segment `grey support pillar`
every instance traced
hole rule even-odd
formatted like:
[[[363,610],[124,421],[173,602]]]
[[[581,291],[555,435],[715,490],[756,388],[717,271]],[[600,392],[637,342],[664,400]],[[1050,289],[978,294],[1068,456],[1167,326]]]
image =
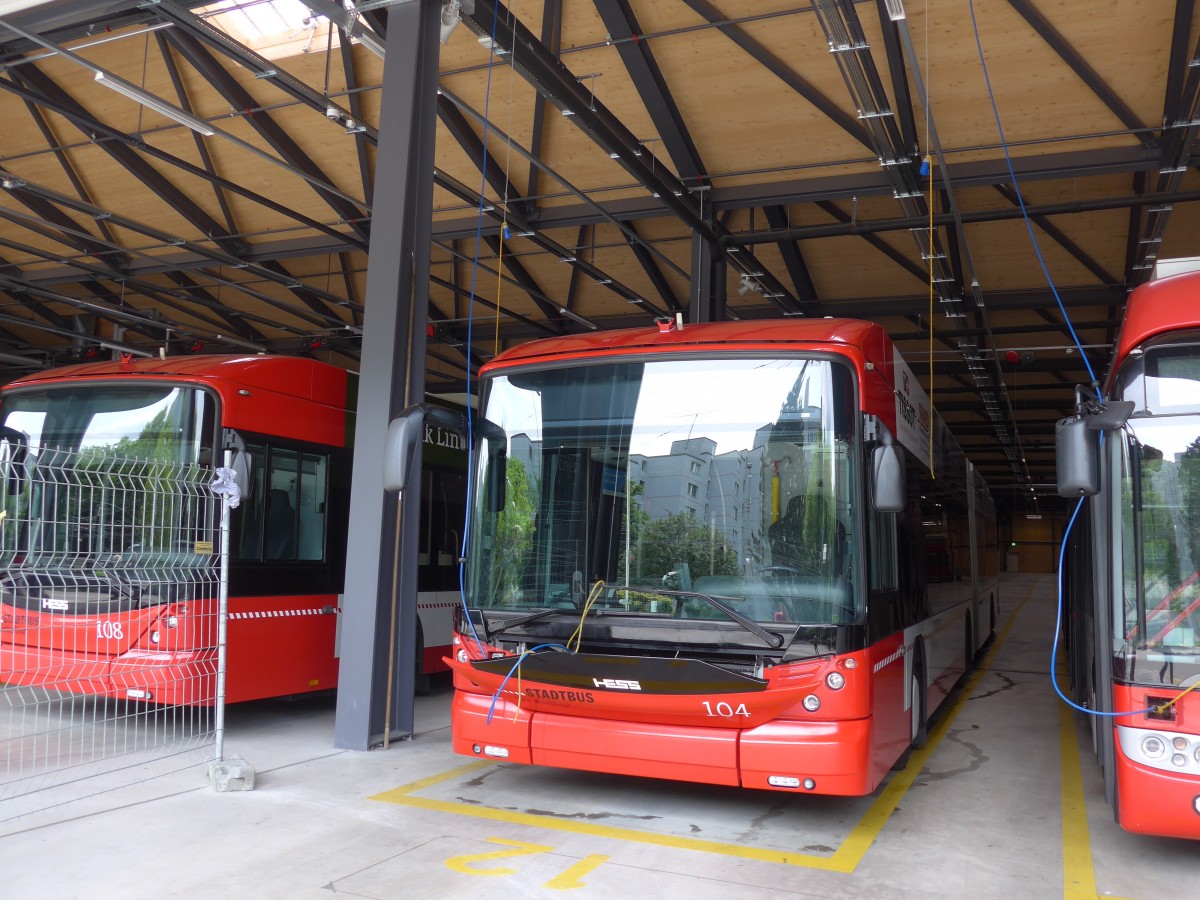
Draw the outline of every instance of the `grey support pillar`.
[[[726,265],[720,249],[714,242],[707,240],[699,233],[693,232],[691,259],[691,286],[688,321],[693,323],[722,321],[725,317],[725,289]]]
[[[405,406],[423,400],[439,45],[440,0],[420,0],[390,7],[382,94],[354,450],[345,589],[340,637],[340,669],[335,728],[335,746],[361,751],[412,735],[416,618],[416,561],[420,478],[402,498],[383,491],[382,452],[389,422]]]

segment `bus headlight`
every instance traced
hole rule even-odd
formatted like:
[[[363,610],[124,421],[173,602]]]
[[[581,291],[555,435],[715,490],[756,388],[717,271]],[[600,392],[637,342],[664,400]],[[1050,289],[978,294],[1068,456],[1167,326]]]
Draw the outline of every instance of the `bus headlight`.
[[[469,659],[467,651],[464,649],[459,649],[456,655],[456,659],[461,663],[467,663]]]
[[[1186,751],[1188,745],[1188,741],[1186,738],[1178,736],[1172,739],[1172,745],[1175,750],[1180,751]]]
[[[815,712],[820,708],[821,704],[820,698],[814,694],[810,694],[804,698],[803,705],[806,710],[810,712]]]
[[[1147,757],[1154,758],[1158,758],[1164,754],[1166,747],[1165,743],[1162,739],[1155,735],[1151,735],[1144,738],[1142,742],[1142,751]]]
[[[845,677],[840,673],[835,671],[828,674],[826,678],[826,683],[829,688],[836,691],[842,689],[845,684]]]
[[[160,635],[158,630],[154,630],[150,632],[149,640],[153,644],[158,644],[160,641]]]

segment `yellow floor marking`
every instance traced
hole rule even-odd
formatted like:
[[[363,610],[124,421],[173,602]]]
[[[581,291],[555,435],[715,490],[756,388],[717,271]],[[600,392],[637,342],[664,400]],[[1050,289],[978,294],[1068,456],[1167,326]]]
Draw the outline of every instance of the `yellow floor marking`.
[[[1060,701],[1058,714],[1059,722],[1060,750],[1064,900],[1094,899],[1098,896],[1095,878],[1078,743],[1073,716],[1069,707]]]
[[[905,768],[893,775],[874,802],[833,855],[832,859],[842,862],[842,871],[854,871],[924,767],[927,761],[946,734],[964,705],[971,697],[979,680],[989,671],[998,650],[1007,638],[1020,612],[1031,598],[1035,585],[1032,585],[1024,598],[1011,614],[1002,630],[996,637],[981,663],[957,693],[953,702],[929,734],[925,746],[912,753]]]
[[[473,863],[520,856],[552,852],[554,847],[500,838],[490,838],[488,842],[508,845],[511,849],[457,856],[446,859],[445,864],[450,869],[468,874],[484,876],[505,876],[515,874],[517,870],[511,867],[479,868],[473,867]]]
[[[988,671],[998,649],[1006,639],[1018,615],[1033,593],[1034,584],[996,638],[980,666],[958,693],[954,702],[931,731],[925,746],[912,754],[906,767],[893,775],[878,797],[834,854],[826,857],[737,844],[661,834],[629,828],[592,823],[415,796],[416,792],[495,764],[490,761],[476,762],[375,795],[369,799],[451,814],[612,839],[829,871],[852,874],[946,733],[981,677]]]
[[[557,890],[573,889],[586,886],[582,878],[610,859],[609,855],[593,854],[586,857],[557,876],[544,884],[544,887]]]

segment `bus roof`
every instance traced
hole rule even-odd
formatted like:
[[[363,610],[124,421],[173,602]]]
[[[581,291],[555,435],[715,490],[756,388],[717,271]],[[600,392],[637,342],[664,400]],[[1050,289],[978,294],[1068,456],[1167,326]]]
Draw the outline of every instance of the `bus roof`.
[[[890,368],[891,354],[886,334],[879,324],[853,319],[805,319],[793,318],[692,324],[664,331],[655,327],[602,331],[540,339],[511,349],[497,356],[484,370],[540,360],[637,352],[682,351],[719,346],[741,345],[746,348],[777,346],[781,344],[831,345],[859,348],[870,361]]]
[[[5,389],[35,386],[63,380],[102,378],[109,379],[136,376],[178,377],[190,380],[225,381],[251,388],[260,388],[294,396],[345,403],[345,370],[314,359],[265,354],[226,355],[202,354],[200,355],[133,358],[70,365],[29,374],[5,385]]]
[[[1118,337],[1111,372],[1118,370],[1131,350],[1153,337],[1164,332],[1200,328],[1200,270],[1161,278],[1139,286],[1129,295],[1123,320]]]

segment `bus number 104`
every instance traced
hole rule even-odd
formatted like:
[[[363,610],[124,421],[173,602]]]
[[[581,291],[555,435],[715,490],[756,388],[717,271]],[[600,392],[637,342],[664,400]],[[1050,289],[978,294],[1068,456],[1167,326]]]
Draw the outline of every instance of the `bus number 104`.
[[[750,713],[744,703],[738,704],[736,708],[729,703],[723,701],[712,705],[709,701],[701,701],[708,717],[715,717],[732,718],[736,716],[749,717]]]

